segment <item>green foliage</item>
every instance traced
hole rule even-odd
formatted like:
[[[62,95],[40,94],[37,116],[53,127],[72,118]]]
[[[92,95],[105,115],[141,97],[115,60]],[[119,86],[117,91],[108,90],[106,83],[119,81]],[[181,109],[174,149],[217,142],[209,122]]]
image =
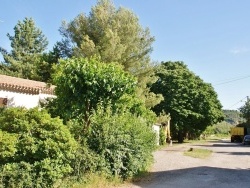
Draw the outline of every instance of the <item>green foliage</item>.
[[[162,110],[164,111],[160,113],[157,117],[156,123],[161,124],[160,131],[159,140],[159,144],[161,145],[165,145],[166,143],[167,142],[171,140],[170,129],[168,129],[170,127],[166,127],[168,128],[164,127],[169,125],[168,124],[171,119],[170,114],[166,114],[164,110]]]
[[[137,96],[144,102],[145,106],[149,109],[160,103],[163,99],[163,98],[162,94],[156,94],[150,90],[151,85],[155,83],[158,77],[156,76],[154,71],[154,67],[150,65],[144,67],[137,72],[136,71],[135,75],[138,79],[138,86],[136,92]]]
[[[240,107],[239,111],[241,112],[242,116],[242,117],[246,119],[247,123],[250,123],[250,99],[248,98],[244,105],[241,107]]]
[[[17,25],[14,28],[14,36],[7,34],[11,43],[12,49],[10,53],[5,50],[1,48],[1,52],[5,61],[0,65],[1,72],[9,75],[14,76],[31,79],[39,80],[40,78],[37,72],[37,67],[42,61],[41,57],[42,53],[46,48],[48,44],[46,37],[42,33],[42,31],[35,26],[35,21],[31,18],[25,18],[22,22],[18,21]]]
[[[184,151],[184,155],[196,158],[200,158],[203,159],[210,157],[212,153],[212,150],[197,148],[189,148],[191,149],[185,152]]]
[[[115,64],[105,64],[101,62],[94,58],[86,59],[88,58],[83,58],[79,59],[73,58],[74,59],[63,60],[56,67],[56,72],[54,78],[54,82],[57,86],[55,92],[57,97],[52,104],[50,109],[51,113],[56,115],[60,115],[63,119],[68,120],[72,118],[84,118],[84,122],[89,125],[89,118],[93,109],[96,109],[98,103],[102,103],[104,106],[111,102],[111,104],[115,104],[124,94],[134,94],[136,85],[136,80],[128,73],[124,72],[120,66]]]
[[[226,122],[232,124],[232,125],[236,125],[245,121],[245,119],[241,117],[241,113],[237,110],[223,110],[223,111],[225,118],[224,118]]]
[[[232,126],[233,125],[226,123],[228,122],[221,122],[219,123],[215,124],[217,125],[213,125],[214,129],[214,133],[217,134],[223,134],[227,135],[229,133]]]
[[[153,110],[159,115],[163,110],[168,113],[170,113],[172,127],[171,125],[173,136],[176,138],[178,134],[178,141],[181,142],[185,133],[189,133],[195,135],[199,135],[208,126],[217,123],[223,119],[222,106],[217,98],[217,94],[216,93],[210,84],[204,83],[202,79],[201,79],[188,69],[186,65],[182,62],[166,62],[161,64],[160,68],[156,70],[156,74],[160,78],[152,85],[151,90],[155,93],[161,93],[164,97],[164,101],[154,107]]]
[[[159,145],[165,145],[166,143],[166,138],[167,138],[165,134],[165,132],[163,128],[163,127],[160,128],[159,141]]]
[[[166,113],[164,110],[161,112],[160,113],[157,117],[156,123],[157,122],[159,124],[166,124],[169,120],[170,122],[171,118],[170,114],[166,114]]]
[[[69,179],[64,179],[61,184],[60,188],[100,188],[108,188],[119,187],[124,185],[124,182],[118,177],[108,177],[106,174],[99,172],[95,173],[91,173],[85,174],[83,179],[80,180],[82,181],[77,181]]]
[[[99,106],[97,110],[92,114],[90,127],[87,133],[78,130],[83,126],[76,120],[71,120],[68,124],[76,139],[81,146],[78,150],[76,159],[74,162],[74,175],[79,178],[85,177],[89,173],[104,173],[109,178],[116,177],[126,179],[131,177],[148,168],[152,162],[152,152],[155,147],[155,134],[152,129],[152,120],[141,117],[134,115],[128,111],[116,112],[109,106],[106,108]]]
[[[222,122],[221,122],[211,126],[208,126],[204,132],[204,134],[209,135],[228,135],[230,131],[230,129],[233,125],[230,124],[225,121],[224,121]]]
[[[156,119],[156,116],[154,112],[148,109],[145,105],[144,101],[136,95],[134,94],[131,95],[125,94],[117,101],[114,107],[117,112],[121,112],[128,111],[133,114],[144,118],[148,120],[151,125],[155,123]]]
[[[136,80],[128,73],[123,71],[122,67],[116,64],[107,64],[100,62],[95,58],[71,58],[73,59],[63,60],[57,65],[54,80],[57,86],[56,91],[57,98],[52,101],[48,106],[50,111],[54,116],[59,115],[66,121],[68,121],[68,125],[75,138],[81,146],[77,151],[76,158],[72,163],[74,167],[73,175],[79,178],[83,176],[87,173],[95,173],[99,171],[103,172],[109,176],[117,176],[125,179],[132,176],[137,173],[146,169],[151,161],[152,157],[151,153],[155,145],[155,137],[151,127],[155,119],[155,114],[144,106],[143,102],[135,96]]]
[[[88,143],[90,149],[98,155],[100,160],[99,165],[100,170],[105,172],[108,174],[118,176],[124,179],[131,177],[141,171],[143,171],[151,164],[152,160],[152,152],[155,147],[155,135],[152,129],[152,124],[147,124],[146,119],[135,116],[128,112],[120,113],[112,113],[111,108],[100,108],[93,114],[91,126],[87,143]]]
[[[56,48],[61,57],[91,57],[95,56],[100,57],[100,60],[104,63],[116,62],[123,66],[124,70],[129,72],[138,78],[138,84],[137,95],[143,100],[147,108],[153,107],[162,100],[162,96],[159,94],[157,95],[149,91],[148,85],[152,84],[156,79],[154,75],[153,67],[150,63],[150,54],[152,50],[152,44],[155,38],[151,36],[148,28],[143,28],[139,23],[139,19],[132,11],[122,7],[117,9],[110,0],[99,0],[96,6],[93,6],[88,16],[83,13],[78,15],[78,16],[68,23],[64,22],[60,30],[63,37],[64,37],[62,41],[57,43]]]
[[[16,150],[15,146],[18,139],[17,134],[9,134],[8,132],[2,131],[0,128],[0,160],[2,161],[6,158],[8,158],[14,155],[17,150]]]
[[[0,151],[0,167],[1,171],[0,176],[0,185],[3,187],[52,187],[54,183],[72,172],[71,162],[75,157],[75,151],[77,148],[77,144],[67,128],[63,125],[61,120],[57,118],[51,118],[47,111],[35,109],[28,110],[21,108],[10,108],[2,111],[0,115],[0,144],[1,142]]]
[[[111,62],[118,62],[124,66],[125,70],[136,71],[135,67],[140,67],[146,63],[149,59],[149,54],[152,48],[151,45],[154,40],[154,38],[150,36],[149,29],[143,29],[139,23],[137,16],[131,11],[122,7],[118,9],[108,0],[99,0],[96,6],[92,7],[91,11],[87,17],[84,13],[80,14],[72,21],[68,23],[64,22],[60,30],[65,39],[74,45],[71,45],[73,54],[72,55],[76,57],[85,57],[100,56],[102,62],[110,63]]]

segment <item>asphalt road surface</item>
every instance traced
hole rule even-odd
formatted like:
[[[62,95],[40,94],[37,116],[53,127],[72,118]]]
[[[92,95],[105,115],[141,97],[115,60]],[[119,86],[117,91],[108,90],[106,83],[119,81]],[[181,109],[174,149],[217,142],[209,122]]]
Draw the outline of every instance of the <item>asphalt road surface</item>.
[[[153,167],[148,176],[135,183],[125,185],[125,187],[136,188],[142,187],[143,188],[215,188],[250,188],[250,146],[246,146],[240,143],[232,143],[228,140],[222,140],[220,141],[213,141],[203,144],[183,144],[181,145],[175,144],[171,147],[164,148],[154,153],[155,162]],[[191,148],[201,148],[208,149],[213,151],[212,155],[206,159],[199,159],[183,155],[183,152]]]

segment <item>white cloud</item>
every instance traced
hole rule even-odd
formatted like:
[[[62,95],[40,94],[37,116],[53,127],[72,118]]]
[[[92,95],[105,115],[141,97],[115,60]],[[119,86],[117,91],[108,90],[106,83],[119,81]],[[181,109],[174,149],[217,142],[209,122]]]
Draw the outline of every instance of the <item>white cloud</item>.
[[[230,53],[232,53],[236,55],[239,54],[246,53],[250,52],[250,48],[242,47],[239,47],[235,48],[231,50],[230,49]]]

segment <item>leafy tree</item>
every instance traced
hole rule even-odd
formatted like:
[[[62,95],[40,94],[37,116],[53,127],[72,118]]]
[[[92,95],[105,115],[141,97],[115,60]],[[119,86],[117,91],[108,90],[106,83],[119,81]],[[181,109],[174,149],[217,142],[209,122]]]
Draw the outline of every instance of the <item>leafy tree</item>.
[[[241,111],[242,117],[246,119],[248,125],[250,122],[250,100],[248,97],[247,100],[243,106],[239,108],[240,113]]]
[[[138,17],[131,11],[125,8],[121,7],[117,9],[110,0],[99,0],[96,6],[92,7],[91,13],[87,16],[84,14],[80,14],[72,21],[68,23],[64,22],[60,30],[63,37],[64,37],[62,41],[57,43],[56,48],[61,51],[60,56],[63,57],[90,57],[95,56],[100,57],[103,63],[117,62],[122,65],[124,70],[129,72],[138,78],[138,88],[137,93],[140,98],[143,99],[147,107],[151,107],[159,103],[162,99],[161,95],[156,95],[149,91],[147,85],[152,83],[155,79],[153,75],[153,69],[150,63],[150,54],[152,50],[152,44],[155,38],[151,36],[148,28],[143,29],[139,22]]]
[[[26,78],[39,80],[40,78],[37,72],[36,68],[38,64],[42,62],[41,56],[48,44],[48,42],[46,38],[43,34],[41,30],[35,26],[35,21],[31,18],[26,18],[22,21],[18,21],[17,25],[14,28],[14,36],[11,36],[8,32],[7,36],[11,42],[12,51],[8,53],[5,49],[1,48],[1,52],[3,56],[4,60],[0,67],[2,72],[11,75]]]
[[[129,73],[124,72],[120,66],[116,64],[105,64],[99,61],[95,58],[82,58],[78,59],[73,57],[72,59],[62,60],[59,65],[56,66],[56,72],[54,78],[54,82],[57,86],[55,91],[57,98],[53,100],[51,105],[50,112],[56,115],[60,115],[64,120],[68,120],[72,118],[83,118],[85,123],[89,126],[89,120],[92,109],[96,109],[98,103],[100,103],[104,106],[110,103],[114,104],[125,94],[133,94],[135,90],[136,84],[136,79],[132,77]]]
[[[155,93],[161,93],[164,97],[164,101],[154,107],[153,110],[159,115],[163,110],[167,113],[170,113],[171,119],[171,125],[172,131],[174,138],[178,137],[178,141],[182,142],[184,137],[187,133],[195,135],[199,134],[204,131],[207,126],[212,125],[222,120],[223,118],[222,106],[217,98],[217,94],[216,93],[210,84],[204,83],[202,79],[201,79],[189,70],[186,65],[182,62],[164,62],[160,65],[160,69],[158,69],[156,74],[160,78],[152,85],[151,90]]]

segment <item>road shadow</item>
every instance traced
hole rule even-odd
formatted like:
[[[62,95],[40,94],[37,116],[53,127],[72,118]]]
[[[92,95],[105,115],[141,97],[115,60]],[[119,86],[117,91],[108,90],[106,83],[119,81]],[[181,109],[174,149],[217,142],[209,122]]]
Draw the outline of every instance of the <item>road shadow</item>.
[[[246,155],[250,155],[250,152],[215,152],[218,153],[232,155],[242,155],[240,156]],[[249,184],[249,186],[250,186],[250,185]]]
[[[144,188],[178,188],[182,187],[189,188],[212,188],[210,187],[217,188],[230,188],[239,187],[246,188],[250,186],[250,169],[231,169],[211,167],[205,166],[190,168],[174,170],[155,172],[150,172],[148,176],[144,178],[137,182],[133,182],[134,185]]]
[[[210,149],[217,147],[250,147],[250,145],[243,145],[242,143],[238,143],[236,142],[232,143],[228,140],[216,140],[212,141],[207,141],[203,143],[194,143],[188,142],[180,144],[179,143],[175,143],[174,142],[173,147],[169,145],[159,151],[164,152],[178,152],[185,151],[190,147],[197,147],[212,148]]]
[[[231,147],[238,148],[243,147],[241,148],[246,147],[250,147],[250,145],[244,145],[241,143],[235,142],[231,143],[230,141],[221,141],[216,143],[210,144],[195,144],[192,146],[197,146],[202,148],[202,147],[206,148],[210,148],[213,149],[211,148],[222,147],[220,148]],[[213,151],[214,153],[218,153],[232,155],[237,155],[241,156],[246,155],[250,155],[250,151],[248,152],[243,151],[241,152],[233,152],[235,151],[231,152],[217,151]]]
[[[207,141],[207,143],[201,144],[192,144],[195,146],[199,146],[214,147],[239,147],[244,145],[240,142],[230,142],[230,140],[215,140],[213,141]]]
[[[199,146],[203,147],[201,146],[208,147],[239,147],[244,146],[240,143],[225,143],[221,144],[223,143],[219,144],[221,143],[217,143],[215,144],[195,144],[192,146]]]

